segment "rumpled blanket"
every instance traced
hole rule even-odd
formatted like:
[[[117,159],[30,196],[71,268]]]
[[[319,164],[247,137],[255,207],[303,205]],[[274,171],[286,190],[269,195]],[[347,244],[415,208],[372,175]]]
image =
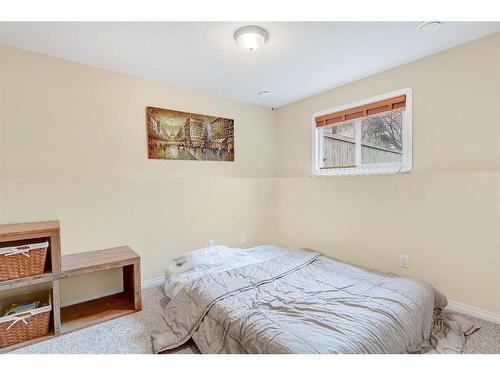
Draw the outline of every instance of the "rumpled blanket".
[[[377,272],[335,260],[308,249],[284,252],[280,249],[276,257],[216,273],[208,273],[178,286],[178,292],[165,307],[163,313],[165,324],[152,334],[154,352],[176,348],[192,338],[202,353],[462,353],[464,348],[465,337],[478,328],[466,321],[443,310],[447,303],[446,297],[429,284],[411,278]]]
[[[465,347],[467,336],[468,336],[480,329],[480,327],[474,323],[454,313],[441,309],[436,309],[434,312],[434,316],[432,328],[429,337],[425,342],[420,350],[420,353],[433,354],[463,354]]]

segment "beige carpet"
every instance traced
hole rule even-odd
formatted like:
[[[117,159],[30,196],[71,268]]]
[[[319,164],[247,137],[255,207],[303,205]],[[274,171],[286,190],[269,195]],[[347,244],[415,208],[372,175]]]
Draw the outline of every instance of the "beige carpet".
[[[96,353],[152,353],[150,332],[161,324],[161,319],[159,305],[165,303],[165,297],[160,288],[145,289],[143,295],[143,311],[113,320],[65,335],[41,342],[18,350],[12,353],[57,353],[66,354],[73,353],[77,354]],[[469,336],[466,346],[466,353],[500,353],[500,325],[466,317],[481,326],[480,330]],[[191,340],[184,346],[165,354],[189,354],[200,353]]]

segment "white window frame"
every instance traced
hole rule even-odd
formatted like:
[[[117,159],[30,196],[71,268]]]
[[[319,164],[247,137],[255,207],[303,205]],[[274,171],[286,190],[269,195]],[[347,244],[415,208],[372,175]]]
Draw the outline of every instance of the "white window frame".
[[[409,87],[399,90],[349,103],[312,114],[312,176],[361,175],[386,174],[406,173],[411,171],[412,167],[412,91]],[[355,107],[394,97],[406,94],[406,100],[405,109],[403,113],[402,132],[403,153],[401,162],[396,163],[360,164],[361,160],[357,160],[361,157],[361,119],[354,120],[355,127],[356,149],[356,167],[337,168],[321,169],[321,161],[323,142],[323,138],[320,132],[316,126],[315,118],[324,115],[349,109]]]

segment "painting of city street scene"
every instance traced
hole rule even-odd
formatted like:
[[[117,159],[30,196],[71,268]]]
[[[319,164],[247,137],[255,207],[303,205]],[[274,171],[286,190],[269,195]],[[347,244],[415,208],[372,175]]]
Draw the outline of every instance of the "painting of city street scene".
[[[146,114],[148,145],[148,159],[198,160],[234,161],[234,120],[225,118],[191,113],[153,107],[146,107]]]

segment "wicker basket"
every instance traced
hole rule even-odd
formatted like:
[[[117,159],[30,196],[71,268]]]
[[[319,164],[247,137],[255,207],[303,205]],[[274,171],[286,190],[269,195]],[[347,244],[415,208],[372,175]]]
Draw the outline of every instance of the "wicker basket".
[[[36,300],[40,300],[45,306],[40,307],[32,310],[12,315],[4,316],[0,317],[0,347],[5,347],[47,335],[49,331],[50,317],[52,308],[51,301],[51,295],[50,291],[45,291],[41,293],[28,293],[16,298],[12,297],[1,302],[6,308],[13,301],[21,303]]]
[[[0,281],[30,276],[44,273],[48,245],[48,241],[43,243],[31,244],[19,246],[3,248],[0,248]]]

